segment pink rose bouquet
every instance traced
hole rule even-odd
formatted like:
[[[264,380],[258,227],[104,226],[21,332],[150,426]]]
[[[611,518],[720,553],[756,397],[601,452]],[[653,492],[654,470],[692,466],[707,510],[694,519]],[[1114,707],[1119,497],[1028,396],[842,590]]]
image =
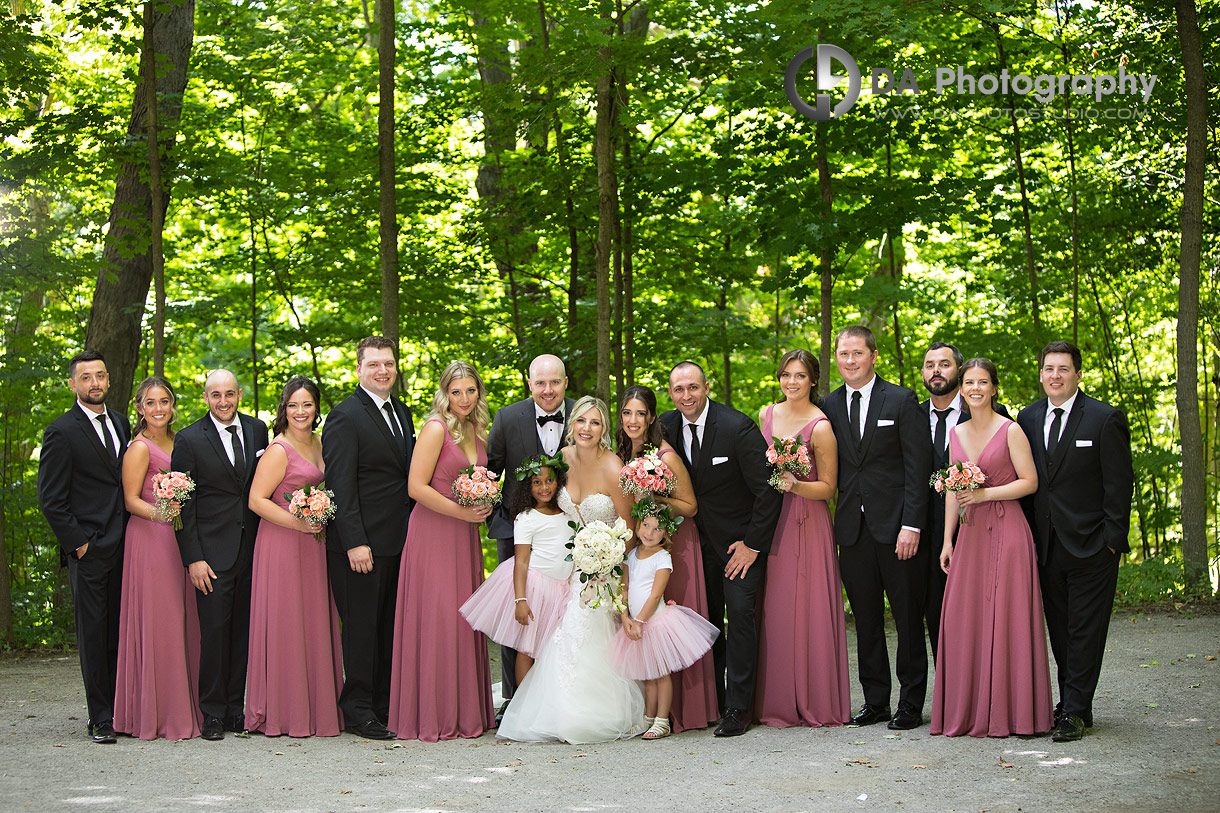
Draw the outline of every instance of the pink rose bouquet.
[[[307,484],[291,493],[285,492],[283,496],[288,503],[288,510],[294,517],[312,522],[323,526],[337,514],[333,491],[325,489],[325,483],[315,486]],[[324,529],[313,534],[316,541],[321,542],[326,538]]]
[[[960,491],[976,489],[984,485],[986,476],[976,464],[968,461],[959,461],[935,472],[930,479],[929,484],[938,494],[953,493]],[[970,524],[964,507],[959,512],[959,523],[964,524]]]
[[[788,472],[798,477],[806,475],[813,469],[808,446],[804,444],[802,436],[773,437],[773,442],[766,450],[766,459],[776,470],[769,479],[769,484],[778,490],[783,481],[782,474]]]
[[[502,501],[501,485],[497,475],[483,466],[475,465],[462,470],[452,486],[452,492],[458,503],[463,506],[478,506],[493,507]]]
[[[624,493],[634,499],[657,496],[669,496],[676,486],[676,477],[668,465],[662,460],[658,451],[650,448],[644,454],[629,461],[620,471],[619,484]]]
[[[183,503],[190,498],[196,485],[188,473],[176,471],[163,470],[153,476],[153,490],[155,499],[154,518],[161,521],[171,522],[174,530],[182,529],[181,511]]]

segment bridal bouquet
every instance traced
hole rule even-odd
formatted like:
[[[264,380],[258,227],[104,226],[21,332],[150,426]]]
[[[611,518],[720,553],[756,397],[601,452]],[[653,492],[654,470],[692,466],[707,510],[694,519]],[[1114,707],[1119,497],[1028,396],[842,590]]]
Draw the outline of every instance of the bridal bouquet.
[[[567,546],[572,551],[566,558],[573,563],[582,585],[580,592],[582,606],[593,609],[600,608],[604,602],[608,602],[619,613],[625,612],[626,606],[621,580],[626,554],[626,544],[633,536],[622,518],[618,518],[612,527],[599,519],[583,526],[575,522],[568,523],[576,531]]]
[[[668,496],[674,488],[676,483],[675,475],[668,465],[662,460],[658,451],[650,448],[644,454],[629,461],[620,471],[619,482],[621,488],[627,496],[637,499],[654,496]]]
[[[812,466],[808,447],[804,444],[801,435],[794,436],[773,437],[773,442],[766,450],[767,461],[775,467],[775,471],[768,480],[769,484],[778,491],[783,480],[782,474],[788,472],[798,477],[806,475],[811,471]]]
[[[181,510],[183,503],[190,498],[196,485],[188,473],[168,470],[162,470],[153,476],[153,491],[155,499],[155,519],[172,522],[173,530],[182,530]]]
[[[937,493],[954,492],[977,489],[985,484],[985,475],[977,465],[968,461],[960,461],[937,471],[931,476],[929,484]],[[959,522],[966,525],[970,524],[964,507],[959,510]]]
[[[285,492],[283,496],[288,503],[288,510],[294,517],[312,522],[319,525],[324,525],[335,516],[337,509],[334,500],[334,494],[321,483],[315,487],[307,484],[291,493]],[[320,542],[324,540],[325,534],[324,530],[313,534],[316,541]]]
[[[463,506],[478,506],[493,507],[501,502],[501,485],[497,475],[483,466],[475,465],[462,470],[452,486],[452,492],[458,503]]]

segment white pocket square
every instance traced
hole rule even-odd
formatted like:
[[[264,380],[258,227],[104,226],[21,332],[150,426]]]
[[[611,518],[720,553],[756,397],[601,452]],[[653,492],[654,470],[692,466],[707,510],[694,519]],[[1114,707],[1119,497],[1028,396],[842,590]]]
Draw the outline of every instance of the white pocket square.
[[[711,462],[713,466],[721,464],[728,461],[729,457],[721,457],[717,456],[713,457]]]
[[[256,451],[255,456],[256,458],[260,457],[264,454],[265,450],[266,449],[260,449]]]
[[[878,427],[893,426],[895,422],[892,420],[884,419],[880,419],[876,422]]]
[[[1094,444],[1092,440],[1076,440],[1074,445],[1078,448],[1083,447],[1090,447]]]

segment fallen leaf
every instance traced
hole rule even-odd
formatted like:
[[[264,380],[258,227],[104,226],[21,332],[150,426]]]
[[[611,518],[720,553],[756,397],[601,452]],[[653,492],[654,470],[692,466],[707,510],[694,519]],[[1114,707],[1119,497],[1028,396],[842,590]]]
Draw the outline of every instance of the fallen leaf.
[[[1209,661],[1216,661],[1218,656],[1214,655],[1207,655],[1209,656],[1205,656],[1205,659]]]
[[[1146,707],[1153,708],[1159,707],[1159,703],[1151,702],[1146,704]]]
[[[506,764],[505,767],[518,767],[523,765],[525,763],[521,760],[517,760],[517,761]]]
[[[920,764],[915,764],[910,767],[913,769],[926,769],[927,767],[926,765]]]
[[[845,763],[845,764],[849,765],[856,764],[869,766],[873,766],[873,764],[869,759],[865,758],[854,758]]]
[[[735,784],[735,782],[726,782],[725,785],[728,786],[734,786]]]
[[[573,758],[583,758],[588,756],[588,754],[586,753],[578,753],[573,755]]]
[[[887,739],[900,739],[902,735],[898,734],[887,734],[882,736]]]
[[[406,747],[404,743],[400,743],[396,742],[396,743],[387,744],[382,747],[387,750],[398,749]]]
[[[282,752],[274,752],[274,755],[281,756],[285,754]]]
[[[998,760],[998,765],[1003,768],[1012,768],[1016,766],[1012,763],[1007,762],[1002,758]]]
[[[1188,659],[1194,659],[1197,657],[1196,654],[1192,653],[1191,654],[1187,654],[1185,657]]]
[[[57,744],[53,744],[53,747],[57,747],[61,748],[66,747],[64,744],[60,744],[56,743]],[[1218,740],[1218,744],[1220,744],[1220,740]]]
[[[350,790],[341,790],[340,789],[339,794],[343,795],[346,794],[350,794],[353,792]]]

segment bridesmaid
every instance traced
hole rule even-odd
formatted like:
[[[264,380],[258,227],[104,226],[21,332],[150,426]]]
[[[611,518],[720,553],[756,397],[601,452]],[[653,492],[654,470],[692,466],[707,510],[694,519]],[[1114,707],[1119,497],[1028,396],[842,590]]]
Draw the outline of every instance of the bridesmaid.
[[[416,503],[409,522],[398,587],[391,680],[389,727],[400,738],[434,742],[441,739],[478,737],[494,724],[486,636],[471,629],[459,614],[459,608],[483,581],[483,558],[478,528],[491,512],[487,507],[461,507],[451,493],[452,484],[464,467],[487,464],[485,438],[490,419],[484,384],[472,364],[455,360],[443,370],[430,415],[416,440],[408,480],[408,492]]]
[[[805,349],[795,349],[782,356],[777,372],[783,399],[759,411],[759,422],[769,443],[773,437],[799,436],[811,453],[811,472],[799,478],[786,472],[781,475],[782,509],[769,555],[760,639],[757,714],[759,722],[771,726],[838,726],[851,719],[845,623],[841,585],[828,500],[834,496],[837,484],[837,444],[830,423],[813,400],[819,374],[819,362]]]
[[[624,389],[619,402],[619,429],[615,447],[624,463],[644,454],[645,449],[651,447],[657,449],[665,463],[673,470],[677,483],[672,496],[656,498],[657,502],[668,505],[673,514],[686,517],[672,541],[673,570],[665,591],[667,599],[690,609],[707,619],[708,611],[700,540],[693,520],[697,507],[691,480],[679,454],[664,437],[662,425],[657,419],[656,394],[647,386],[633,385]],[[705,728],[720,718],[716,697],[714,664],[710,652],[688,668],[673,675],[671,712],[673,731],[679,733],[684,730]]]
[[[1037,475],[1028,439],[1018,425],[994,412],[998,391],[998,371],[990,359],[972,358],[962,366],[961,391],[972,418],[950,430],[950,461],[973,461],[987,475],[984,487],[958,492],[946,499],[945,534],[940,555],[941,568],[948,574],[940,628],[930,734],[1003,737],[1049,732],[1053,721],[1048,658],[1034,540],[1018,499],[1037,491]],[[955,546],[952,535],[959,523],[959,508],[966,511],[967,524],[959,529]]]
[[[245,729],[271,736],[337,736],[343,727],[337,699],[342,687],[340,626],[328,579],[325,545],[313,536],[324,529],[290,514],[286,497],[305,485],[321,485],[324,466],[320,439],[315,430],[319,422],[320,393],[314,381],[297,375],[286,383],[277,407],[272,442],[260,458],[251,486],[249,505],[261,518],[254,551]]]
[[[122,478],[126,507],[131,516],[126,528],[118,651],[114,729],[145,740],[194,738],[201,734],[202,717],[198,707],[199,626],[194,592],[181,559],[171,519],[156,510],[152,476],[170,468],[176,397],[168,381],[154,375],[140,382],[134,398],[138,418],[132,441],[123,459]]]

